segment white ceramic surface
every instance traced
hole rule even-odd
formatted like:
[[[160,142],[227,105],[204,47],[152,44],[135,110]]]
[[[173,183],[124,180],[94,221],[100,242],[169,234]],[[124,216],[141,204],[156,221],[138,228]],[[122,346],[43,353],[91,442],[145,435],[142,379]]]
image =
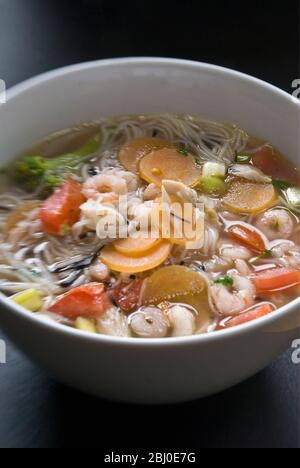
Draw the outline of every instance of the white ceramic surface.
[[[284,92],[266,83],[230,70],[210,65],[180,60],[148,58],[135,58],[86,63],[51,72],[28,81],[8,91],[8,103],[0,107],[0,160],[2,165],[21,150],[48,134],[81,121],[119,114],[158,112],[183,112],[201,115],[205,117],[237,123],[249,132],[272,142],[292,160],[298,163],[299,151],[299,102]],[[89,335],[62,326],[41,321],[34,315],[10,303],[2,296],[0,300],[0,326],[22,350],[48,370],[56,379],[82,390],[105,398],[136,403],[164,403],[186,401],[218,392],[238,383],[267,366],[277,355],[287,349],[299,332],[299,299],[271,315],[241,327],[204,336],[149,341]]]

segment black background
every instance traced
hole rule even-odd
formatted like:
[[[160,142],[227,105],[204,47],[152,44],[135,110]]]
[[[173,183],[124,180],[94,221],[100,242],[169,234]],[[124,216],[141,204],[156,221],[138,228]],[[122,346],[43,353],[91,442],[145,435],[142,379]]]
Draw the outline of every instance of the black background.
[[[287,0],[283,2],[259,1],[180,1],[44,0],[0,0],[0,76],[9,86],[42,72],[65,65],[94,59],[125,56],[167,56],[193,59],[231,67],[266,80],[290,92],[292,81],[300,76],[299,65],[299,0]],[[177,406],[150,407],[135,407],[104,402],[81,394],[57,384],[19,353],[12,344],[8,343],[8,365],[0,367],[0,447],[82,447],[97,446],[101,451],[112,449],[116,452],[123,450],[178,449],[189,448],[193,450],[214,447],[299,447],[299,368],[291,363],[291,350],[262,373],[239,386],[219,395],[201,401]]]

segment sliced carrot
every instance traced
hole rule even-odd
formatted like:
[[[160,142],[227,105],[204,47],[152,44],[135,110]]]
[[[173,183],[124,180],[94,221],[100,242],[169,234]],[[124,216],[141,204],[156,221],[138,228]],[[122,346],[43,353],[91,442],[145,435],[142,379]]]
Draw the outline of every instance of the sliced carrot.
[[[136,239],[130,237],[125,239],[122,239],[114,243],[115,249],[122,254],[129,256],[138,257],[152,249],[158,246],[159,243],[161,242],[160,239],[155,238],[151,238],[149,234],[149,237],[142,236]]]
[[[137,257],[125,255],[117,251],[113,245],[106,246],[102,251],[100,255],[100,260],[109,268],[114,271],[122,273],[138,273],[148,271],[155,268],[163,263],[167,259],[170,254],[172,246],[169,242],[162,241],[153,249]]]
[[[300,284],[300,273],[298,270],[286,268],[277,267],[277,268],[270,269],[258,272],[253,277],[254,283],[256,287],[258,295],[259,294],[275,291],[280,291],[284,290],[289,289]]]
[[[123,145],[119,153],[119,159],[122,165],[128,170],[137,174],[139,169],[138,170],[139,161],[147,154],[155,150],[163,148],[170,148],[174,146],[166,140],[161,139],[157,138],[149,138],[139,138],[131,140]]]
[[[129,283],[121,283],[117,285],[119,286],[114,287],[109,291],[110,295],[117,306],[121,308],[125,313],[129,313],[134,311],[138,308],[141,291],[143,283],[143,280],[139,279],[135,279]]]
[[[254,183],[246,180],[238,179],[232,182],[226,195],[223,199],[223,202],[228,209],[237,213],[252,214],[260,212],[273,206],[276,199],[276,193],[272,184]]]
[[[219,330],[230,328],[240,325],[244,324],[272,313],[274,309],[272,308],[270,304],[263,304],[249,311],[242,313],[238,316],[221,321],[217,328]]]
[[[105,292],[104,284],[99,283],[94,283],[76,288],[75,288],[60,296],[54,301],[49,308],[49,311],[65,317],[69,319],[75,319],[79,317],[98,317],[104,314],[110,305],[110,302],[108,296]]]
[[[139,171],[140,169],[140,175],[146,182],[155,184],[160,187],[164,179],[179,181],[188,186],[193,186],[198,182],[200,175],[200,171],[196,166],[194,157],[190,154],[182,155],[178,149],[165,148],[159,150],[153,151],[144,157],[140,162]]]
[[[67,233],[71,226],[79,220],[80,214],[80,206],[85,202],[85,198],[81,192],[81,186],[72,180],[70,179],[65,182],[63,186],[56,190],[53,195],[48,198],[43,204],[40,210],[39,216],[45,231],[53,235],[63,235]]]
[[[281,155],[275,151],[273,147],[269,145],[265,145],[255,153],[252,157],[252,161],[253,165],[263,171],[265,174],[270,176],[274,179],[276,179],[289,182],[294,185],[299,185],[300,177],[299,170],[295,167]]]
[[[229,235],[240,244],[248,248],[254,252],[258,254],[262,254],[266,249],[265,243],[262,238],[257,232],[242,225],[237,224],[230,227],[228,231]]]

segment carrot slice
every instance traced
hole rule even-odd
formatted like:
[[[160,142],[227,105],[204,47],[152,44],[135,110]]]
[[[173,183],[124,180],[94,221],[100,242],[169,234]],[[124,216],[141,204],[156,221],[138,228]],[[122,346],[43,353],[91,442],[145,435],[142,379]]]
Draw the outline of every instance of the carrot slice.
[[[285,290],[291,288],[300,284],[300,273],[298,270],[278,267],[279,268],[275,268],[261,271],[252,276],[255,284],[258,294],[261,294],[269,292]]]
[[[85,198],[81,192],[81,186],[72,180],[70,179],[65,182],[63,186],[56,190],[53,195],[48,198],[43,204],[40,210],[39,216],[45,231],[53,235],[65,235],[73,224],[74,224],[79,220],[80,214],[80,206],[85,202]]]
[[[217,328],[219,330],[230,328],[249,322],[267,315],[273,312],[273,309],[270,304],[263,304],[249,311],[242,313],[239,315],[235,317],[221,321]]]
[[[152,249],[158,246],[159,243],[161,242],[160,239],[152,238],[151,239],[150,234],[148,238],[142,237],[135,239],[132,238],[122,239],[114,243],[115,249],[122,254],[129,256],[138,257]]]
[[[102,251],[100,255],[100,260],[109,268],[114,271],[122,273],[139,273],[151,270],[162,264],[167,259],[170,254],[172,246],[167,242],[161,242],[158,246],[138,257],[134,257],[122,254],[116,250],[113,245],[106,246]]]
[[[272,184],[253,183],[245,180],[237,179],[232,182],[226,195],[223,199],[223,202],[228,209],[237,213],[252,214],[260,212],[273,206],[276,199],[276,193]]]
[[[258,254],[262,254],[266,249],[265,243],[262,238],[257,232],[246,227],[242,225],[234,225],[229,228],[228,232],[231,237],[235,240],[242,245],[248,248],[254,252]]]
[[[54,301],[49,308],[49,311],[65,317],[69,319],[75,319],[79,317],[98,317],[104,314],[110,305],[110,301],[105,291],[104,285],[100,283],[93,283],[91,284],[75,288],[60,296]]]
[[[166,140],[161,139],[157,138],[137,138],[130,141],[124,144],[120,150],[119,155],[119,159],[122,165],[128,170],[135,173],[138,173],[138,166],[139,162],[144,156],[152,151],[163,148],[170,148],[174,146]]]
[[[150,153],[141,160],[139,168],[141,177],[149,183],[153,183],[160,187],[163,180],[166,179],[183,182],[186,186],[193,186],[198,182],[200,175],[200,170],[196,167],[194,158],[191,154],[183,155],[177,149],[165,148]]]
[[[289,182],[294,185],[299,185],[300,179],[299,171],[288,161],[282,156],[275,151],[273,147],[269,145],[266,145],[260,149],[253,155],[252,160],[253,165],[261,170],[266,174],[270,176],[274,179],[276,179]]]

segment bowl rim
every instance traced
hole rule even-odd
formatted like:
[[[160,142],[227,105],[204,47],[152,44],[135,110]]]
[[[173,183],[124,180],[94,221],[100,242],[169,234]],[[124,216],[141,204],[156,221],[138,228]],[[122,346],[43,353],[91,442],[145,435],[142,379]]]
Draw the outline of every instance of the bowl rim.
[[[10,301],[4,294],[0,293],[0,305],[13,312],[27,322],[31,322],[39,328],[53,333],[57,333],[84,341],[108,343],[119,346],[144,347],[153,347],[162,346],[166,347],[178,345],[183,346],[199,344],[225,339],[229,339],[233,336],[242,336],[254,331],[273,324],[285,315],[300,306],[300,297],[292,301],[271,314],[247,323],[231,328],[204,334],[183,337],[144,339],[129,337],[118,337],[84,332],[50,320],[44,320],[37,315]],[[228,68],[208,63],[182,59],[157,57],[126,57],[84,62],[63,67],[43,73],[28,79],[12,87],[7,90],[7,104],[11,100],[39,85],[66,75],[95,68],[120,66],[159,65],[166,67],[178,67],[198,69],[200,71],[206,71],[238,79],[274,93],[300,108],[300,100],[271,84],[247,74]]]

